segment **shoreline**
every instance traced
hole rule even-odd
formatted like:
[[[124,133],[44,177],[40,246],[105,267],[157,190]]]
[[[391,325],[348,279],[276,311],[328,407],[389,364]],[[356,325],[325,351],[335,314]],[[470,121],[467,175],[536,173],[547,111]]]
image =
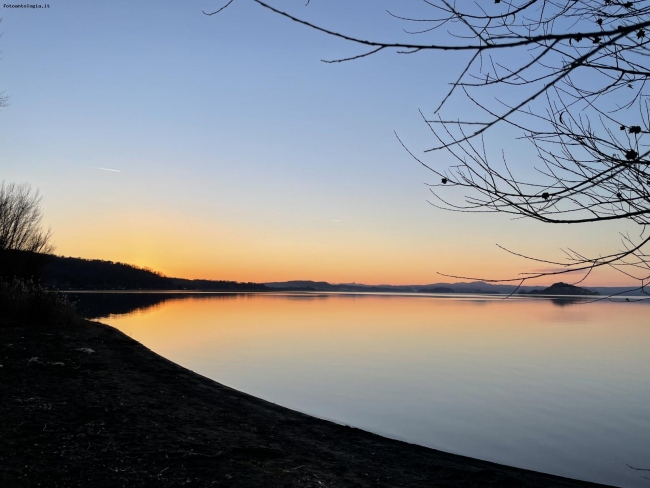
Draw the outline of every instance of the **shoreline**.
[[[0,323],[0,396],[5,399],[0,404],[0,486],[150,486],[315,487],[589,487],[606,486],[473,459],[395,440],[297,412],[227,387],[165,359],[111,326],[88,321],[61,327],[26,326],[18,323]]]

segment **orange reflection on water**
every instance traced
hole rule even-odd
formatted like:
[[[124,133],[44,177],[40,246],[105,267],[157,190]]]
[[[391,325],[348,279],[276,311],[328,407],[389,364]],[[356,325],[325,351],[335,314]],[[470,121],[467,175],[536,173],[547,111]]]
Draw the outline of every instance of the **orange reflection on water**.
[[[222,383],[294,409],[411,442],[502,463],[610,484],[640,487],[638,475],[625,466],[647,463],[643,453],[650,452],[650,392],[647,386],[647,373],[650,369],[650,325],[647,320],[650,303],[557,303],[544,299],[473,297],[435,297],[423,295],[297,294],[204,295],[173,299],[146,310],[105,320],[167,358]]]
[[[225,294],[194,297],[169,301],[158,307],[129,317],[114,317],[109,322],[163,354],[172,357],[180,355],[194,359],[216,351],[225,357],[243,354],[258,357],[271,354],[295,359],[324,356],[355,357],[362,362],[365,355],[396,356],[402,354],[411,357],[465,353],[475,355],[505,355],[513,359],[530,360],[535,357],[572,360],[577,355],[598,355],[602,362],[617,351],[625,350],[628,357],[647,353],[649,344],[639,339],[639,331],[647,329],[647,308],[645,304],[603,303],[554,305],[547,300],[482,298],[461,300],[418,296],[393,296],[330,294]],[[620,319],[623,312],[624,324]]]

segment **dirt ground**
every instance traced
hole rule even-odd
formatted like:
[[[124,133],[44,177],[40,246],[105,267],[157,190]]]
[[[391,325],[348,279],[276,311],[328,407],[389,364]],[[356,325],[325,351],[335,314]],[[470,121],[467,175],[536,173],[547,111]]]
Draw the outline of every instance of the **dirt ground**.
[[[308,416],[244,394],[189,371],[161,357],[115,329],[98,323],[84,322],[56,329],[5,322],[0,324],[0,487],[109,487],[154,486],[293,487],[586,487],[602,486],[494,464],[401,442]]]

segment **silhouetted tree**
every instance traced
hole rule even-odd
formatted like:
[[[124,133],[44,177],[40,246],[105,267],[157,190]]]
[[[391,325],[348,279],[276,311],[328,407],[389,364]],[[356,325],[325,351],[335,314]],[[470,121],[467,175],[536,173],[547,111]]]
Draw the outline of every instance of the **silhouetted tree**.
[[[595,257],[568,250],[566,261],[547,261],[520,254],[516,255],[561,267],[553,272],[523,273],[518,280],[578,271],[590,272],[597,267],[610,266],[639,281],[642,289],[650,278],[649,256],[643,252],[650,238],[645,232],[650,216],[650,159],[646,141],[650,128],[650,76],[649,57],[650,1],[582,0],[519,0],[484,2],[422,0],[416,14],[402,13],[417,4],[395,1],[398,11],[388,11],[388,15],[407,25],[406,32],[423,43],[369,39],[314,23],[260,0],[249,0],[297,23],[367,49],[356,55],[326,62],[351,61],[386,50],[409,55],[426,52],[451,51],[468,56],[466,65],[451,81],[450,88],[431,115],[421,113],[436,142],[424,153],[445,150],[456,160],[449,167],[439,167],[414,154],[403,144],[412,157],[436,174],[439,182],[431,186],[435,206],[459,212],[500,212],[553,224],[576,224],[614,220],[636,223],[640,232],[623,235],[622,249]],[[495,161],[485,138],[496,125],[508,125],[517,130],[530,142],[536,158],[509,166],[505,154]],[[463,112],[470,115],[458,118],[453,100],[457,95],[471,102],[477,110]],[[234,3],[230,0],[210,15]]]
[[[41,222],[42,217],[41,200],[38,190],[32,191],[29,185],[25,184],[17,185],[12,183],[6,185],[4,181],[0,185],[0,250],[15,250],[48,253],[53,252],[53,246],[49,243],[51,235],[51,230],[42,231]]]
[[[0,186],[0,276],[6,276],[35,277],[44,263],[44,255],[51,253],[54,248],[50,242],[51,229],[43,230],[41,224],[42,215],[41,206],[41,198],[38,191],[33,191],[28,184],[7,184],[3,181]]]

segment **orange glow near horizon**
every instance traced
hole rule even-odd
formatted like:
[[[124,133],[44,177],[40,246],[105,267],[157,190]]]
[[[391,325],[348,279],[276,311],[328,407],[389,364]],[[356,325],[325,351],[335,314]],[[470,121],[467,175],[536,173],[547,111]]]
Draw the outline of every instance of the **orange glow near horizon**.
[[[149,268],[171,277],[249,282],[264,282],[298,280],[326,281],[332,283],[347,283],[409,285],[464,281],[443,275],[464,276],[480,279],[502,279],[517,278],[521,272],[540,270],[539,264],[512,255],[496,246],[495,242],[513,242],[516,248],[529,250],[531,255],[548,257],[546,247],[523,239],[529,229],[513,227],[514,237],[505,237],[489,227],[482,227],[470,219],[442,233],[433,224],[414,234],[398,233],[386,234],[383,230],[372,227],[364,228],[342,222],[332,222],[278,228],[272,223],[253,224],[228,217],[211,221],[212,216],[188,215],[182,210],[153,211],[134,210],[125,205],[117,210],[94,220],[82,208],[64,209],[52,214],[60,217],[52,222],[57,255],[114,261]],[[637,286],[635,282],[612,269],[594,271],[581,285],[592,286]],[[554,276],[526,283],[538,286],[546,286],[559,281],[574,283],[582,279],[582,274]],[[561,260],[562,256],[557,251],[554,258]]]
[[[491,252],[487,259],[475,255],[473,259],[452,249],[443,256],[429,258],[424,250],[406,255],[398,253],[391,254],[385,250],[365,250],[359,247],[338,250],[312,248],[259,248],[250,243],[242,242],[235,246],[201,244],[183,249],[180,243],[173,243],[168,247],[154,245],[156,238],[136,239],[123,236],[114,238],[112,242],[99,240],[86,247],[78,244],[57,248],[56,254],[87,259],[98,259],[124,263],[154,270],[166,276],[193,279],[225,280],[244,282],[269,282],[297,280],[325,281],[332,283],[345,283],[407,285],[469,281],[473,278],[486,280],[517,278],[522,271],[537,271],[536,267],[526,267],[527,262],[507,256],[498,256],[499,252]],[[595,270],[580,286],[639,286],[636,282],[611,269]],[[527,285],[546,286],[559,281],[576,283],[584,276],[578,273],[552,276],[526,282]],[[468,276],[469,280],[450,276]]]
[[[621,234],[639,242],[641,227],[628,219],[580,225],[548,224],[503,213],[461,213],[434,208],[435,198],[430,191],[439,177],[414,160],[413,156],[437,172],[454,171],[457,160],[447,151],[426,151],[438,142],[418,114],[416,107],[437,105],[448,84],[464,67],[458,56],[440,54],[450,71],[432,73],[429,61],[416,55],[404,63],[391,56],[379,56],[338,69],[317,59],[336,55],[327,39],[295,26],[274,26],[243,8],[233,17],[205,18],[178,2],[170,2],[154,22],[146,14],[124,16],[120,2],[60,2],[60,6],[34,16],[23,9],[6,9],[2,26],[3,78],[0,86],[16,100],[2,111],[7,126],[0,132],[2,180],[27,183],[42,194],[43,225],[51,228],[58,255],[113,261],[147,267],[172,277],[257,282],[297,280],[407,285],[458,281],[442,274],[485,279],[509,279],[544,264],[510,255],[495,245],[544,260],[564,261],[563,247],[591,257],[608,255],[622,249]],[[537,181],[545,164],[535,147],[513,126],[497,124],[485,138],[484,154],[499,172],[505,159],[517,181]],[[612,269],[596,272],[583,285],[638,285]],[[452,207],[479,195],[448,184],[435,190]],[[235,26],[252,24],[264,31],[265,41],[262,45]],[[556,281],[578,282],[580,275],[545,278],[534,284],[549,285]],[[472,104],[456,106],[458,117],[472,119]],[[131,11],[148,12],[147,6],[130,2]],[[383,23],[367,25],[383,38]],[[355,2],[341,2],[353,10],[365,11]]]

